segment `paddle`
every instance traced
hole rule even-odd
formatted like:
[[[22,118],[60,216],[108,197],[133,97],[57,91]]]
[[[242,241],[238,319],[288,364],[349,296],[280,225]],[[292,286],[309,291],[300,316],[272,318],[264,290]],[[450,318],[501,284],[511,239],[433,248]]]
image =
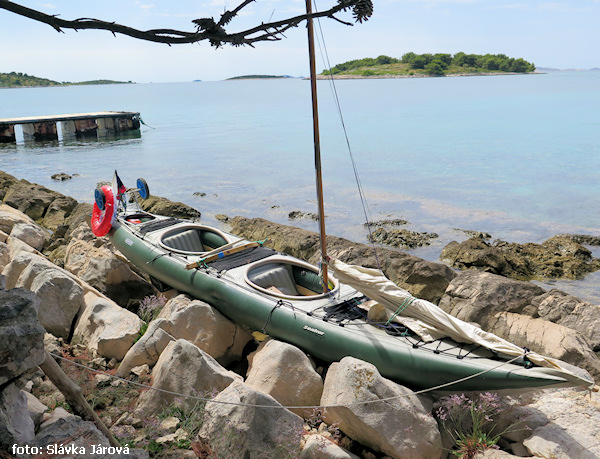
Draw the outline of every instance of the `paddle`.
[[[249,242],[245,244],[225,250],[220,251],[204,257],[196,262],[186,265],[185,269],[189,270],[201,267],[202,264],[206,264],[229,255],[260,246],[262,246],[267,240],[259,242]]]

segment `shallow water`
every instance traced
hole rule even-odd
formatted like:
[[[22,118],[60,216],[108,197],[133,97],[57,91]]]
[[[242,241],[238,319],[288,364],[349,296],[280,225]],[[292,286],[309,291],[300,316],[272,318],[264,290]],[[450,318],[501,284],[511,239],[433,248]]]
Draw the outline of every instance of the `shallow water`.
[[[373,219],[403,218],[409,221],[408,229],[440,234],[431,246],[413,250],[412,254],[436,261],[443,246],[451,241],[467,238],[459,229],[486,231],[496,238],[518,242],[540,242],[560,232],[600,234],[600,219],[596,211],[600,187],[600,72],[556,72],[540,75],[336,81],[336,86],[352,150]],[[52,88],[0,89],[0,118],[106,110],[140,111],[145,124],[139,138],[98,141],[63,141],[38,144],[23,143],[21,133],[17,145],[0,145],[0,169],[90,203],[97,181],[110,180],[116,168],[127,185],[144,176],[153,193],[184,202],[201,210],[207,223],[215,223],[215,214],[255,216],[316,230],[316,224],[308,220],[288,221],[287,214],[293,210],[315,212],[315,202],[309,84],[303,79],[64,87]],[[365,242],[364,218],[340,123],[327,81],[320,81],[320,117],[328,233]],[[599,276],[592,275],[581,281],[554,284],[600,303]],[[58,172],[80,175],[67,182],[54,182],[49,177]]]

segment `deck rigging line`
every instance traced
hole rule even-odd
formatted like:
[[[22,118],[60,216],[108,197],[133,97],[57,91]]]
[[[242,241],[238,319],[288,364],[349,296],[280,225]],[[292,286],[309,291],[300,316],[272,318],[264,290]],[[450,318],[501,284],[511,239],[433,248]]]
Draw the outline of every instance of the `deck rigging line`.
[[[370,224],[373,220],[371,214],[366,197],[361,182],[359,175],[358,170],[349,139],[335,83],[331,69],[331,65],[327,51],[322,28],[320,23],[320,19],[316,17],[319,33],[316,37],[321,56],[323,60],[323,64],[329,71],[329,77],[328,79],[341,124],[354,174],[364,216],[369,235],[369,240],[372,246],[375,259],[379,270],[383,273],[376,246],[373,237]],[[315,11],[318,11],[316,0],[312,0],[313,2]]]

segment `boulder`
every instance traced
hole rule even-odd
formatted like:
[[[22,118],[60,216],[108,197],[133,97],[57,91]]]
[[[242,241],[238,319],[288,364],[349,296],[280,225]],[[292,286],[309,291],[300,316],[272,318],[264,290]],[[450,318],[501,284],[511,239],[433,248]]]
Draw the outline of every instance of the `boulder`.
[[[5,290],[5,277],[0,276],[0,388],[0,450],[7,449],[15,444],[20,444],[31,441],[34,435],[34,424],[29,414],[25,392],[21,391],[23,384],[20,379],[22,375],[42,363],[45,358],[43,343],[44,330],[39,323],[36,311],[36,299],[32,293],[21,289]]]
[[[34,439],[35,433],[35,427],[27,406],[27,398],[24,392],[19,389],[16,384],[11,383],[0,392],[0,450],[7,450],[14,444],[24,444],[29,443]]]
[[[43,420],[44,414],[48,409],[48,407],[38,400],[35,396],[28,392],[24,392],[27,400],[27,406],[29,414],[34,424],[35,428],[39,427]]]
[[[578,331],[588,339],[594,351],[596,352],[600,351],[600,306],[582,300],[576,297],[556,289],[552,290],[532,299],[531,304],[537,308],[537,315],[541,318]]]
[[[551,457],[559,459],[576,458],[583,458],[588,459],[600,457],[600,394],[596,392],[581,391],[570,389],[538,392],[525,406],[519,406],[517,412],[511,415],[518,415],[518,419],[525,428],[521,431],[521,438],[525,437],[523,443],[531,455],[537,457]]]
[[[337,424],[346,435],[362,444],[391,457],[404,459],[428,457],[432,459],[445,457],[441,435],[436,421],[431,414],[433,405],[431,401],[421,396],[416,396],[408,389],[382,377],[372,364],[347,356],[341,362],[332,364],[329,369],[326,377],[321,405],[325,406],[324,420],[330,424]]]
[[[67,247],[64,260],[65,269],[71,272],[75,275],[112,299],[120,305],[126,307],[131,299],[141,299],[154,293],[154,288],[141,277],[132,270],[128,264],[120,260],[109,250],[105,248],[98,248],[83,240],[73,238]]]
[[[38,317],[43,327],[49,332],[59,337],[69,338],[75,317],[83,306],[84,302],[83,293],[83,287],[69,274],[39,255],[28,253],[22,253],[17,256],[4,268],[3,273],[7,277],[7,287],[22,287],[35,293],[39,301]]]
[[[135,341],[139,334],[142,322],[136,314],[122,308],[112,301],[89,292],[84,296],[85,306],[76,324],[73,337],[73,341],[84,343],[91,349],[96,351],[98,355],[111,359],[122,360]]]
[[[54,410],[46,421],[42,423],[34,440],[30,445],[43,448],[48,452],[50,444],[55,450],[59,445],[76,452],[62,456],[74,459],[87,459],[91,457],[95,459],[146,459],[150,457],[146,451],[125,447],[118,449],[110,446],[109,441],[91,421],[84,421],[79,417],[71,414],[59,407]]]
[[[61,195],[56,197],[48,207],[41,223],[45,227],[54,230],[63,225],[65,225],[67,218],[71,213],[77,207],[78,203],[76,200],[68,196],[63,196]]]
[[[6,192],[4,199],[4,203],[19,210],[35,220],[42,219],[48,208],[56,198],[61,197],[62,195],[43,186],[31,183],[25,180],[20,180],[12,185]]]
[[[4,268],[10,261],[10,250],[9,246],[5,243],[0,241],[0,274]]]
[[[234,381],[243,379],[240,376],[221,367],[215,359],[188,341],[181,339],[170,343],[162,353],[152,372],[153,382],[152,389],[159,389],[191,397],[181,399],[181,409],[189,411],[199,402],[192,397],[203,397],[210,396],[215,391],[221,391]],[[153,390],[149,390],[141,394],[137,404],[136,409],[146,415],[158,414],[174,402],[176,395]]]
[[[206,405],[203,424],[198,437],[208,444],[218,457],[242,457],[249,458],[272,457],[296,457],[299,452],[303,423],[302,418],[285,409],[273,398],[250,387],[239,380],[234,382]]]
[[[466,271],[459,274],[453,279],[439,305],[445,311],[465,321],[478,323],[482,328],[519,345],[584,368],[598,379],[599,360],[593,351],[599,347],[600,307],[583,301],[557,290],[546,291],[537,285],[527,282],[514,280],[488,273]]]
[[[0,231],[1,231],[7,234],[10,234],[15,224],[22,223],[30,224],[34,224],[33,220],[22,212],[12,207],[5,204],[0,204]]]
[[[455,275],[454,271],[443,264],[430,262],[408,254],[389,249],[378,249],[379,261],[386,276],[413,295],[427,300],[437,304],[444,293],[449,282]],[[234,217],[228,221],[233,233],[250,240],[261,240],[269,238],[273,241],[268,246],[280,251],[315,264],[320,262],[319,237],[317,233],[289,226],[277,224],[263,219],[250,219],[242,217]],[[346,263],[377,268],[379,262],[375,257],[371,246],[352,242],[343,238],[327,236],[328,255],[338,258]]]
[[[33,248],[38,251],[42,250],[46,241],[47,232],[37,225],[28,223],[15,223],[9,237],[18,239],[22,241]]]
[[[244,347],[252,338],[250,333],[224,316],[217,310],[205,302],[198,300],[192,300],[184,295],[180,295],[167,302],[158,317],[168,319],[170,324],[163,329],[176,338],[186,339],[216,359],[220,364],[225,366],[233,362],[241,359]]]
[[[306,355],[295,346],[275,340],[267,340],[262,343],[257,350],[249,356],[249,366],[246,383],[249,386],[271,396],[284,406],[318,406],[323,392],[323,382]],[[309,409],[290,409],[290,411],[307,418],[313,410]]]
[[[141,200],[141,205],[144,210],[151,213],[185,219],[198,220],[201,218],[201,213],[197,210],[181,202],[174,202],[162,197],[152,195],[148,199]]]
[[[178,339],[184,339],[190,342],[207,353],[221,364],[226,366],[234,361],[241,360],[244,347],[253,338],[246,330],[228,319],[211,306],[199,300],[193,300],[185,295],[179,295],[167,302],[156,319],[150,323],[146,332],[127,354],[118,370],[121,375],[126,376],[133,367],[145,364],[152,366],[156,363],[160,354],[170,341]]]
[[[541,319],[535,319],[523,315],[511,313],[499,313],[489,319],[488,324],[497,335],[519,346],[527,348],[544,355],[558,359],[587,370],[596,380],[600,378],[600,359],[593,351],[588,340],[581,334],[572,329]]]
[[[0,276],[0,350],[0,386],[18,377],[22,374],[44,362],[45,357],[44,350],[44,330],[37,317],[37,300],[31,292],[20,289],[5,290],[3,286],[3,276]]]
[[[517,281],[493,274],[473,271],[465,271],[458,274],[449,284],[444,296],[438,305],[448,313],[466,322],[474,322],[488,329],[488,319],[499,312],[510,312],[532,316],[536,316],[536,306],[532,305],[533,299],[544,294],[545,290],[538,286],[528,282]]]
[[[304,446],[298,457],[301,459],[359,459],[357,456],[344,449],[321,435],[317,434],[307,436]]]
[[[171,329],[173,324],[166,319],[158,318],[150,323],[145,333],[127,352],[117,370],[117,376],[126,377],[135,368],[144,365],[153,366],[158,360],[163,351],[171,341],[175,341],[177,339],[164,329]]]
[[[18,181],[15,177],[0,170],[0,202],[3,201],[7,190]]]

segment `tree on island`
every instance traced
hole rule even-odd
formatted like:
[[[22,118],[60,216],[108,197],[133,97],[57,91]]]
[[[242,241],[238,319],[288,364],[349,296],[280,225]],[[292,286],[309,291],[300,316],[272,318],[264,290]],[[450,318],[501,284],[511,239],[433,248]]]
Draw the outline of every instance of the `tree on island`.
[[[356,22],[366,21],[372,15],[373,9],[372,0],[338,0],[336,5],[325,11],[302,14],[278,21],[261,23],[249,29],[231,33],[224,28],[246,7],[256,0],[243,0],[235,9],[225,11],[217,21],[213,18],[200,18],[192,21],[195,30],[185,31],[165,29],[140,30],[124,25],[91,18],[81,18],[73,20],[65,20],[55,15],[50,15],[7,0],[0,0],[0,8],[30,19],[49,25],[59,32],[69,29],[76,31],[86,29],[105,30],[117,34],[121,34],[142,40],[168,44],[181,44],[208,41],[210,45],[218,48],[226,44],[230,44],[234,46],[251,45],[257,42],[282,40],[285,31],[298,25],[309,18],[327,17],[347,25],[352,24],[335,17],[337,13],[350,10]]]

